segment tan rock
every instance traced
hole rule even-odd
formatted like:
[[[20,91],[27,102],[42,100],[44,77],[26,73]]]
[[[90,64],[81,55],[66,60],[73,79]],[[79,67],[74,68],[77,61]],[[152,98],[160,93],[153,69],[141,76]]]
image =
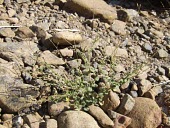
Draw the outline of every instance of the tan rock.
[[[103,110],[107,111],[108,110],[114,110],[119,106],[120,102],[120,100],[118,94],[113,92],[114,91],[111,91],[107,94],[109,95],[106,95],[103,99],[104,103],[102,107],[103,109]]]
[[[114,124],[114,128],[124,128],[128,127],[131,123],[132,119],[128,117],[118,113],[111,110],[108,110],[107,112],[110,118],[113,120]]]
[[[1,28],[0,31],[0,36],[7,37],[15,37],[15,33],[13,32],[11,28]]]
[[[13,116],[13,114],[4,114],[3,113],[2,118],[3,121],[12,120]]]
[[[67,102],[61,102],[57,103],[49,102],[48,105],[48,109],[49,115],[53,116],[57,116],[58,115],[63,111],[68,109],[69,107],[69,103]]]
[[[3,4],[4,0],[0,0],[0,5]]]
[[[20,27],[16,33],[16,35],[22,38],[33,38],[35,36],[31,29],[30,29],[27,27]]]
[[[53,43],[55,43],[57,45],[69,45],[80,44],[78,43],[82,42],[82,36],[79,34],[78,34],[71,32],[65,31],[63,32],[57,32],[53,35],[52,39]]]
[[[156,86],[154,87],[144,94],[144,97],[150,98],[154,100],[155,100],[155,97],[159,94],[163,92],[163,90],[161,86]]]
[[[109,23],[112,23],[115,18],[116,20],[117,16],[116,9],[112,7],[102,0],[96,0],[95,2],[92,0],[68,0],[65,4],[64,9],[74,12],[76,12],[81,15],[85,16],[87,18],[99,18],[103,21],[105,21]]]
[[[24,128],[31,128],[26,124],[25,124],[21,127]]]
[[[100,128],[94,118],[88,114],[82,111],[68,111],[61,113],[58,117],[57,119],[58,123],[58,127],[61,128]]]
[[[8,12],[9,17],[13,17],[16,13],[17,12],[13,9],[9,9]]]
[[[62,56],[66,57],[69,56],[67,57],[72,57],[73,55],[73,50],[67,49],[69,48],[63,48],[65,49],[61,49],[60,52]]]
[[[128,53],[126,49],[119,48],[112,46],[106,46],[104,52],[105,50],[105,54],[108,56],[113,56],[127,58],[128,57]]]
[[[135,97],[135,105],[132,111],[128,114],[126,115],[131,118],[132,118],[132,123],[127,127],[130,128],[156,128],[161,124],[162,120],[161,114],[161,110],[157,104],[156,103],[156,102],[148,98],[137,97],[136,99]]]
[[[9,128],[10,127],[12,127],[12,124],[13,114],[4,114],[2,115],[3,125]]]
[[[18,24],[19,22],[18,18],[14,17],[6,19],[11,23],[14,24]]]
[[[44,128],[57,128],[58,124],[57,126],[57,121],[54,119],[48,119],[46,122],[46,124]]]
[[[32,128],[41,128],[39,126],[41,121],[43,120],[41,116],[36,112],[37,113],[29,114],[23,117],[25,122]]]
[[[0,125],[0,128],[9,128],[3,125]]]
[[[107,113],[103,113],[105,112],[99,107],[92,105],[90,106],[89,107],[89,113],[94,117],[95,117],[98,122],[102,127],[106,128],[110,128],[114,126],[114,124],[112,120],[105,114]]]
[[[65,64],[65,63],[62,58],[60,58],[51,53],[51,52],[47,50],[42,53],[41,54],[39,58],[38,59],[38,63],[41,64],[57,65],[61,65]]]

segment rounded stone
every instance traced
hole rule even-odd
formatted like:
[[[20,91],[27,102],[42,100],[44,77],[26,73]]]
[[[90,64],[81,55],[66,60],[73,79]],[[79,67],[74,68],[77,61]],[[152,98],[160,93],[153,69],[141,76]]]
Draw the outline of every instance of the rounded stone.
[[[127,114],[128,117],[132,118],[132,122],[129,126],[128,128],[156,128],[161,124],[162,120],[161,114],[161,110],[155,101],[148,98],[138,97],[136,98],[135,99],[135,105],[130,113]]]
[[[57,119],[58,123],[58,127],[61,128],[100,128],[94,118],[88,114],[82,111],[68,111],[61,113],[58,117]]]

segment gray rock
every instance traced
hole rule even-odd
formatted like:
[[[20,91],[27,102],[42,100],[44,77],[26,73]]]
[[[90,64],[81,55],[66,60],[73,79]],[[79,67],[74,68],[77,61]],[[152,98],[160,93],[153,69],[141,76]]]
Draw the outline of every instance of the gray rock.
[[[80,34],[72,33],[74,32],[70,32],[64,31],[66,32],[57,32],[54,34],[53,35],[52,39],[53,43],[55,43],[57,45],[70,45],[79,44],[83,40],[81,35]]]
[[[4,112],[13,113],[15,113],[22,109],[26,107],[30,107],[36,100],[36,99],[39,95],[39,93],[38,88],[28,84],[24,84],[20,77],[21,71],[20,73],[20,69],[16,69],[19,67],[13,62],[8,63],[0,64],[0,91],[2,95],[1,94],[0,101],[0,106]]]
[[[115,32],[116,34],[125,35],[126,35],[126,29],[125,31],[126,25],[126,23],[122,21],[116,20],[114,20],[113,24],[111,26],[111,30]]]
[[[138,97],[138,95],[137,91],[130,91],[130,95],[134,98]]]
[[[160,75],[165,75],[165,69],[161,67],[158,67],[157,70]]]
[[[14,42],[0,43],[0,52],[11,52],[18,56],[19,57],[23,58],[31,55],[34,55],[35,52],[39,51],[39,49],[38,44],[37,44],[32,41],[26,41],[22,42]]]
[[[152,46],[148,43],[144,43],[143,47],[144,51],[149,52],[153,51],[152,50]]]
[[[150,99],[146,98],[138,97],[139,98],[135,98],[135,105],[131,112],[128,114],[126,115],[131,118],[132,118],[132,123],[127,127],[130,128],[141,128],[139,127],[146,128],[156,128],[160,125],[162,121],[161,110],[157,104],[156,103],[156,102]]]
[[[127,115],[133,108],[135,104],[135,102],[134,98],[132,98],[129,94],[125,94],[122,100],[121,99],[121,103],[117,110],[117,112],[123,114],[123,115]]]
[[[67,62],[69,66],[73,68],[77,68],[80,67],[80,66],[82,62],[82,60],[80,59],[75,59]]]
[[[113,127],[114,125],[113,121],[107,116],[101,108],[93,105],[89,106],[89,113],[94,117],[95,117],[98,122],[102,127],[107,128]]]
[[[22,76],[26,83],[31,83],[32,79],[32,77],[30,73],[28,72],[23,71],[22,74]]]
[[[58,123],[58,127],[61,128],[100,128],[94,118],[88,114],[82,111],[68,111],[61,113],[58,117],[57,119]]]
[[[48,111],[49,115],[53,116],[57,116],[62,112],[65,110],[67,110],[69,107],[69,103],[67,102],[58,102],[60,103],[49,102],[48,105]]]
[[[155,56],[158,58],[164,58],[168,57],[168,54],[165,50],[161,49],[159,50],[158,50]]]
[[[138,17],[139,15],[139,14],[136,10],[132,9],[127,9],[125,10],[119,10],[117,11],[118,15],[117,13],[118,17],[118,19],[124,21],[124,22],[129,21],[131,21],[134,17]]]
[[[103,21],[105,21],[110,23],[114,22],[112,21],[117,18],[117,16],[116,9],[107,4],[105,1],[101,0],[95,1],[95,5],[94,7],[94,2],[90,0],[85,0],[87,1],[81,0],[70,0],[72,1],[67,1],[65,4],[64,9],[69,10],[73,12],[77,12],[77,13],[86,17],[87,18],[92,18],[94,17],[99,18]]]
[[[51,53],[51,52],[47,50],[43,52],[40,54],[40,58],[39,56],[37,61],[39,65],[43,64],[56,65],[61,65],[65,64],[65,63],[62,58],[60,58]]]
[[[22,117],[20,116],[14,116],[12,120],[13,124],[13,127],[21,127],[22,126],[24,122]]]
[[[20,66],[24,66],[22,59],[16,56],[14,53],[10,52],[0,52],[0,57],[5,60],[9,62],[15,62],[20,68]]]
[[[0,31],[0,36],[5,37],[15,37],[15,33],[13,32],[11,28],[1,28]]]
[[[103,100],[104,102],[103,106],[102,104],[102,109],[105,111],[110,110],[114,110],[119,106],[120,102],[120,100],[118,94],[115,93],[111,91],[107,94],[109,95],[104,96]]]
[[[129,124],[130,126],[131,120],[132,122],[131,118],[128,117],[118,113],[111,110],[108,110],[107,112],[110,118],[113,120],[114,124],[114,128],[124,128],[128,127]]]
[[[40,28],[41,28],[46,31],[49,30],[50,24],[52,23],[45,22],[41,22],[36,25]]]
[[[34,98],[37,98],[39,94],[38,90],[34,87],[32,85],[24,84],[21,82],[17,81],[13,78],[5,76],[1,76],[0,78],[1,82],[0,83],[1,84],[0,91],[3,93],[1,94],[5,94],[0,97],[0,106],[3,110],[5,112],[11,113],[15,113],[19,111],[24,108],[32,106],[32,104],[37,100]],[[6,91],[7,90],[9,91]]]
[[[47,36],[46,32],[43,28],[36,26],[32,26],[30,27],[32,31],[37,35],[35,36],[39,39],[37,40],[40,40],[44,41],[45,40]]]
[[[143,80],[140,80],[138,88],[139,88],[139,95],[142,96],[144,96],[142,95],[148,91],[148,90],[152,88],[152,83],[149,81],[145,79],[141,79]]]
[[[91,49],[92,48],[94,44],[92,43],[94,42],[91,38],[87,38],[89,39],[85,39],[81,44],[80,42],[80,46],[83,51],[87,51]]]
[[[24,56],[23,59],[24,64],[28,66],[32,66],[35,65],[37,57],[36,59],[36,56],[30,55],[28,56]]]
[[[170,77],[170,67],[168,68],[167,66],[166,71],[166,75],[169,79]]]
[[[25,115],[23,118],[25,122],[30,126],[28,127],[35,128],[41,128],[39,126],[41,121],[42,122],[43,121],[42,117],[36,112],[36,113]]]
[[[46,122],[45,128],[57,128],[58,127],[57,122],[55,119],[48,119]]]

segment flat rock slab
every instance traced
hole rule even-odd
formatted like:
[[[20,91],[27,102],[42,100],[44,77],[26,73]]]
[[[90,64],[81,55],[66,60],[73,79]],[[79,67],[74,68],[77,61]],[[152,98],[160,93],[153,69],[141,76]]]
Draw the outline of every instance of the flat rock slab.
[[[51,53],[51,52],[47,50],[42,53],[41,54],[39,58],[38,59],[38,64],[42,64],[57,65],[61,65],[65,64],[65,63],[62,58],[60,58]]]
[[[0,76],[0,90],[1,94],[0,101],[0,106],[4,112],[13,113],[19,112],[21,110],[27,107],[33,106],[31,105],[34,103],[36,102],[32,99],[39,97],[37,96],[39,95],[38,90],[37,90],[31,85],[27,84],[23,84],[22,81],[18,80],[15,79],[8,76]]]
[[[10,29],[12,28],[1,28],[0,32],[0,36],[5,37],[15,37],[15,33]]]
[[[112,23],[114,19],[118,18],[117,17],[117,14],[116,9],[110,6],[105,2],[102,0],[94,0],[96,1],[92,0],[68,0],[65,4],[64,9],[67,10],[74,12],[76,12],[81,15],[86,17],[87,18],[99,18],[103,21],[110,23]]]

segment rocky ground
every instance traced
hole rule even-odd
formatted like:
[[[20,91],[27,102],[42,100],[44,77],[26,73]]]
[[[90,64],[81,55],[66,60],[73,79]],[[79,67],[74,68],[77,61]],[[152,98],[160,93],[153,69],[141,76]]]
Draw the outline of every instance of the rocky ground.
[[[170,128],[170,18],[168,10],[157,7],[157,9],[149,7],[151,3],[139,3],[119,1],[87,0],[38,0],[34,1],[26,0],[0,0],[0,96],[0,106],[1,110],[0,121],[0,128],[102,128]]]

